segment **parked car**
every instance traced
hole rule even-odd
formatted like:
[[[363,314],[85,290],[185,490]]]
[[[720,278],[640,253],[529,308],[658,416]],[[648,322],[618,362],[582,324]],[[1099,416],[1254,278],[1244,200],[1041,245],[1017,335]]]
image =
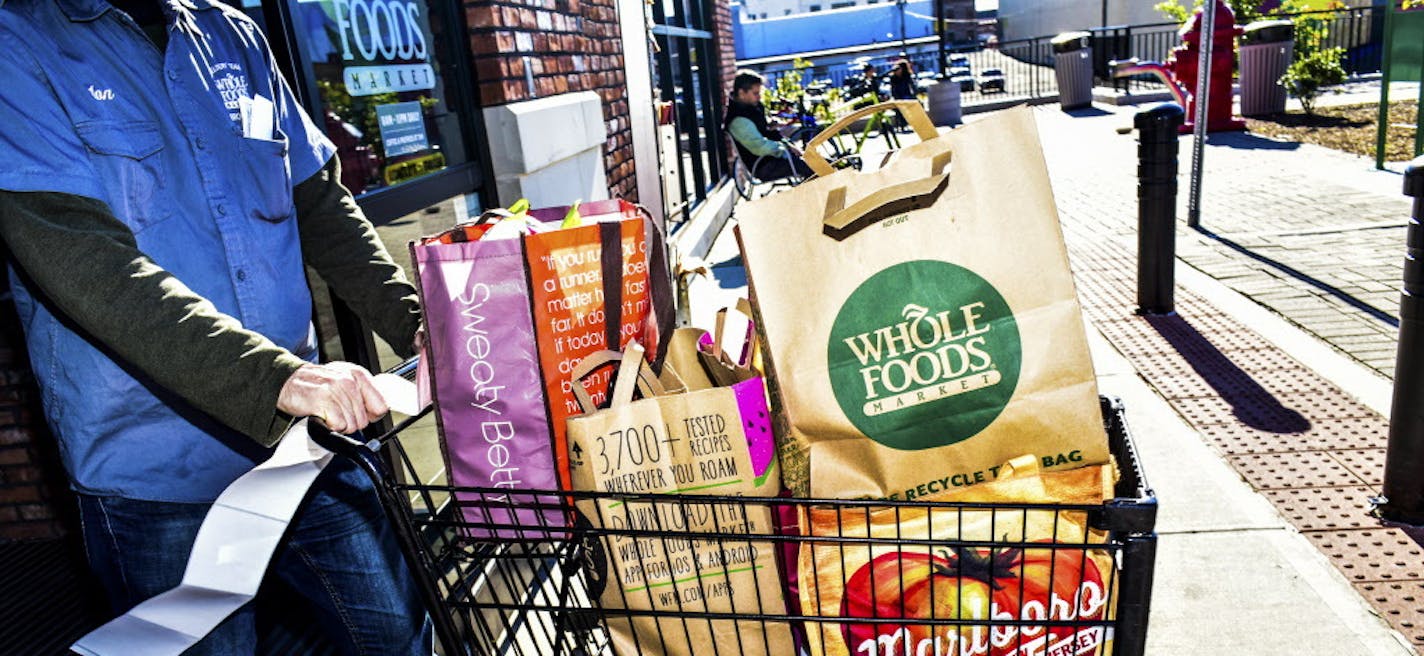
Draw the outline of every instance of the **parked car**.
[[[987,93],[991,91],[1005,92],[1005,80],[1003,72],[999,69],[995,68],[985,69],[978,82],[980,93]]]
[[[948,68],[952,71],[962,69],[968,72],[972,73],[972,66],[968,57],[961,55],[950,55],[947,60]]]
[[[960,89],[961,93],[966,93],[974,91],[976,87],[976,80],[972,74],[962,70],[956,73],[952,73],[950,79],[950,83],[958,84]]]

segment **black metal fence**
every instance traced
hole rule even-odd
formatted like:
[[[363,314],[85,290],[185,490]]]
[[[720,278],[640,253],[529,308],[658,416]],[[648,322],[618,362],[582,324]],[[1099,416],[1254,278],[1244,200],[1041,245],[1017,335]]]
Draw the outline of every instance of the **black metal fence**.
[[[943,62],[937,51],[913,53],[908,56],[916,73],[927,71],[945,74],[946,80],[961,85],[961,105],[969,107],[1002,101],[1022,101],[1051,98],[1057,95],[1051,36],[1005,42],[990,47],[948,48]],[[1162,84],[1151,76],[1141,76],[1123,80],[1112,80],[1109,62],[1135,57],[1144,61],[1165,62],[1181,41],[1177,22],[1090,28],[1096,83],[1134,92],[1162,90]],[[1377,73],[1381,68],[1384,14],[1382,8],[1364,7],[1332,11],[1316,11],[1272,17],[1316,21],[1325,29],[1322,47],[1343,49],[1342,65],[1349,76]],[[800,71],[802,87],[819,82],[835,88],[846,88],[849,80],[861,72],[847,62],[819,63]],[[868,62],[883,76],[899,58],[898,53],[869,57]],[[766,73],[770,87],[789,71]],[[888,93],[888,85],[882,80],[877,91]],[[952,69],[954,64],[968,64],[967,68]],[[991,70],[999,71],[999,75],[987,74]]]
[[[961,88],[961,102],[967,106],[1007,100],[1025,100],[1057,96],[1057,88],[1052,65],[1052,51],[1049,37],[999,43],[997,47],[949,50],[945,59],[967,64],[967,68],[958,68],[962,73],[950,78],[951,66],[948,60],[940,67],[937,51],[913,53],[908,56],[916,75],[922,72],[945,73],[948,82],[959,84]],[[845,90],[861,72],[849,63],[817,65],[800,70],[802,87],[820,83]],[[869,62],[879,76],[884,76],[901,57],[892,55],[871,58]],[[790,70],[766,73],[768,87],[773,87]],[[888,82],[882,77],[876,86],[881,96],[888,96]]]
[[[1342,65],[1347,75],[1356,76],[1377,73],[1382,67],[1384,13],[1373,6],[1332,11],[1311,11],[1270,17],[1312,23],[1324,29],[1321,48],[1340,48],[1343,52]],[[1108,79],[1107,61],[1132,57],[1147,61],[1165,62],[1181,41],[1178,24],[1170,22],[1101,28],[1089,31],[1093,34],[1095,73],[1102,82]],[[1141,86],[1161,86],[1145,77],[1129,81],[1134,91]]]

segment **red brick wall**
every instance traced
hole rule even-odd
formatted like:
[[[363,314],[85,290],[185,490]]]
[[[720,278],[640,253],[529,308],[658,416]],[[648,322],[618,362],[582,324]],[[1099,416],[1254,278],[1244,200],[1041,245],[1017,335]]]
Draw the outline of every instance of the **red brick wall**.
[[[719,62],[721,82],[716,102],[721,110],[725,110],[733,79],[737,70],[734,45],[732,20],[729,0],[717,0],[713,12],[713,34],[715,46],[719,55]],[[734,162],[735,155],[729,143],[726,147],[728,167]]]
[[[622,45],[615,0],[468,0],[465,4],[470,31],[470,46],[478,78],[481,102],[485,107],[530,100],[523,57],[528,56],[538,98],[569,92],[593,91],[601,95],[608,137],[603,151],[610,195],[636,200],[636,186]]]
[[[73,499],[66,486],[66,477],[58,459],[57,447],[45,424],[38,390],[32,377],[14,306],[8,301],[0,301],[0,541],[59,537],[67,533],[73,516]],[[0,288],[8,284],[0,274]]]

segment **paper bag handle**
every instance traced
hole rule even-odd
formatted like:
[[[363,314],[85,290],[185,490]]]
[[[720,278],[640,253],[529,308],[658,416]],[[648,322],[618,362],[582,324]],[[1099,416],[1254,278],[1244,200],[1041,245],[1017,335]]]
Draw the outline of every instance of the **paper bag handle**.
[[[598,409],[582,383],[583,379],[598,369],[612,363],[619,363],[619,368],[611,388],[612,402],[609,407],[625,405],[632,400],[634,386],[645,398],[666,395],[665,388],[646,360],[643,347],[632,341],[623,353],[609,350],[598,351],[581,360],[569,375],[574,395],[584,413],[594,412]]]
[[[829,127],[820,132],[806,144],[803,155],[804,161],[817,176],[826,176],[835,172],[835,168],[820,154],[819,147],[833,137],[844,131],[853,123],[868,116],[882,112],[896,110],[903,116],[922,141],[937,138],[938,132],[922,105],[916,100],[899,100],[879,103],[860,109],[838,120]]]
[[[725,335],[725,328],[727,313],[731,308],[723,307],[717,311],[713,333],[711,357],[722,360],[724,352],[722,346]],[[757,340],[757,336],[753,328],[748,335],[743,336],[742,361],[731,363],[736,366],[744,367],[750,365]],[[738,298],[735,309],[747,317],[748,321],[755,321],[749,301],[744,298]],[[749,327],[755,326],[753,322]]]
[[[931,173],[927,177],[883,188],[865,197],[848,207],[845,206],[846,187],[836,187],[828,193],[823,232],[839,241],[858,231],[870,222],[888,215],[903,213],[927,207],[935,202],[948,184],[950,172],[946,170],[951,160],[951,152],[945,151],[935,156],[931,163]]]

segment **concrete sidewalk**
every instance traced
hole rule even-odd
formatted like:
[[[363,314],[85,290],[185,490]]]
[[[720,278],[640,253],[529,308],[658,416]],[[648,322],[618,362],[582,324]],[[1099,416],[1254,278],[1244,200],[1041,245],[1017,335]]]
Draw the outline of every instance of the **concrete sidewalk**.
[[[1178,254],[1182,261],[1261,304],[1386,377],[1392,377],[1404,251],[1404,234],[1411,208],[1398,173],[1374,171],[1372,160],[1312,145],[1278,141],[1242,132],[1211,134],[1204,155],[1202,230],[1191,230],[1179,222]],[[1046,107],[1036,112],[1056,194],[1068,229],[1123,238],[1136,234],[1135,136],[1118,134],[1117,128],[1130,125],[1136,107],[1097,107],[1068,114]],[[1191,136],[1182,137],[1179,217],[1185,220],[1189,183]]]

